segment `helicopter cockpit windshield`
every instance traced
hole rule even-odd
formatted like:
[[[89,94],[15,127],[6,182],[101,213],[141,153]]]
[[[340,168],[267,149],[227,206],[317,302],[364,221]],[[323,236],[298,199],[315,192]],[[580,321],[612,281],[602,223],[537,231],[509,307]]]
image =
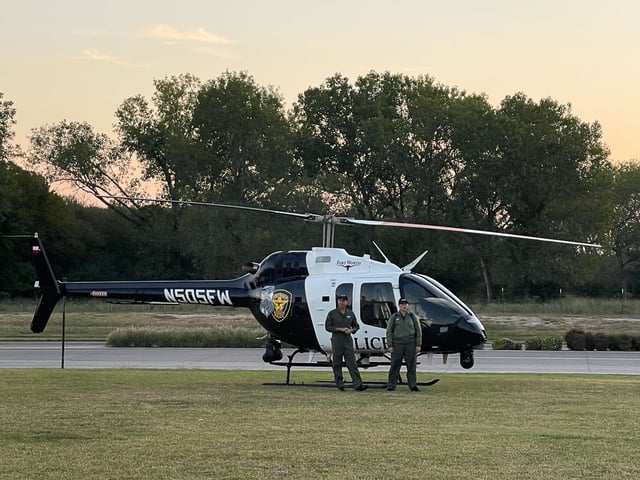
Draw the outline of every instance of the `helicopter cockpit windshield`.
[[[436,282],[429,278],[424,276],[413,274],[403,274],[400,278],[400,287],[403,297],[407,298],[409,304],[409,308],[422,320],[435,325],[450,325],[456,323],[459,319],[467,318],[473,315],[461,301],[444,289]]]

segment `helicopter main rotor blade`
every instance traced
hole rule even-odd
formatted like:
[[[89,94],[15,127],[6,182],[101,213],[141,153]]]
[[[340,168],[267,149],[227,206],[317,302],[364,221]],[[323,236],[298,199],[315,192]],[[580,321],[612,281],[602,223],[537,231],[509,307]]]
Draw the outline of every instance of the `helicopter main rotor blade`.
[[[307,213],[303,214],[299,213],[274,210],[255,207],[242,206],[209,202],[165,199],[135,197],[115,196],[101,195],[100,198],[124,201],[141,202],[148,202],[165,203],[185,205],[206,206],[252,211],[297,217],[310,221],[323,222],[325,217],[321,215]]]
[[[384,221],[366,220],[361,220],[349,218],[345,218],[341,220],[346,223],[375,226],[385,226],[409,228],[427,229],[432,230],[450,231],[464,233],[487,235],[529,240],[541,241],[565,244],[587,247],[602,248],[602,245],[542,237],[530,236],[497,232],[436,225]]]
[[[600,244],[585,243],[551,238],[522,235],[489,231],[437,225],[408,223],[388,221],[365,220],[336,216],[331,214],[323,215],[308,213],[299,213],[244,206],[206,202],[182,200],[160,199],[138,197],[112,196],[103,195],[99,198],[123,201],[155,202],[186,205],[207,206],[261,212],[300,218],[306,221],[323,223],[324,246],[332,246],[333,240],[333,228],[335,224],[382,226],[436,230],[504,237],[528,240],[540,241],[596,248],[602,248]]]

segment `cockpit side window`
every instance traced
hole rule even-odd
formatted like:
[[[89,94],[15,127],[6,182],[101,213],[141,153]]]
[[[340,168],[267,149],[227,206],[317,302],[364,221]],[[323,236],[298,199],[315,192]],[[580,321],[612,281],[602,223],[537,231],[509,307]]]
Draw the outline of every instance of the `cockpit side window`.
[[[391,283],[383,282],[376,283],[366,283],[362,285],[360,295],[360,319],[365,324],[383,328],[386,328],[387,321],[391,314],[397,311]]]
[[[353,306],[353,284],[349,283],[345,283],[339,285],[336,289],[336,294],[335,305],[334,309],[338,307],[337,302],[337,295],[346,295],[348,299],[347,307],[352,310]]]

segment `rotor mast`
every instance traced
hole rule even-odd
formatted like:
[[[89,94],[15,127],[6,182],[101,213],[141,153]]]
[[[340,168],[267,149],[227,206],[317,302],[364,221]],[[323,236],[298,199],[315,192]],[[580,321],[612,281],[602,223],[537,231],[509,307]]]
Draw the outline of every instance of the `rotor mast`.
[[[335,221],[335,217],[332,215],[326,215],[323,220],[323,247],[327,247],[332,248],[334,243]]]
[[[311,214],[307,214],[306,220],[311,222],[322,223],[322,247],[328,248],[332,248],[334,244],[335,228],[336,224],[339,223],[340,219],[331,214],[323,215]]]

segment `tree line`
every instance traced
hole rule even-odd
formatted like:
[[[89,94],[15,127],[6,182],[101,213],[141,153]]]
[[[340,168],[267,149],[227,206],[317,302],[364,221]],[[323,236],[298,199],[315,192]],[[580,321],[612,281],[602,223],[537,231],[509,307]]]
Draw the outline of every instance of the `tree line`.
[[[336,245],[356,254],[371,253],[374,240],[391,260],[402,266],[426,250],[430,252],[415,270],[434,276],[461,295],[491,301],[502,295],[546,298],[562,291],[595,296],[630,295],[640,292],[640,168],[636,163],[612,164],[598,122],[589,124],[572,115],[571,107],[546,98],[536,102],[520,92],[506,97],[494,108],[484,94],[473,94],[435,82],[431,77],[371,72],[352,81],[338,73],[301,93],[289,109],[275,87],[259,85],[247,72],[227,72],[207,82],[189,74],[156,79],[151,99],[138,94],[124,100],[115,113],[115,138],[94,130],[87,122],[65,121],[33,129],[25,151],[13,144],[14,105],[0,93],[0,235],[39,233],[49,251],[57,275],[72,280],[113,279],[226,278],[240,275],[243,263],[260,260],[275,250],[310,248],[320,243],[320,226],[282,216],[174,203],[166,205],[110,197],[151,197],[237,205],[292,212],[332,213],[366,219],[432,224],[603,244],[603,249],[586,249],[557,244],[446,232],[366,227],[341,227],[336,231]],[[28,295],[34,278],[22,240],[4,237],[0,241],[0,296]],[[60,182],[71,184],[94,203],[61,197],[52,190]],[[17,166],[20,158],[29,170]]]

